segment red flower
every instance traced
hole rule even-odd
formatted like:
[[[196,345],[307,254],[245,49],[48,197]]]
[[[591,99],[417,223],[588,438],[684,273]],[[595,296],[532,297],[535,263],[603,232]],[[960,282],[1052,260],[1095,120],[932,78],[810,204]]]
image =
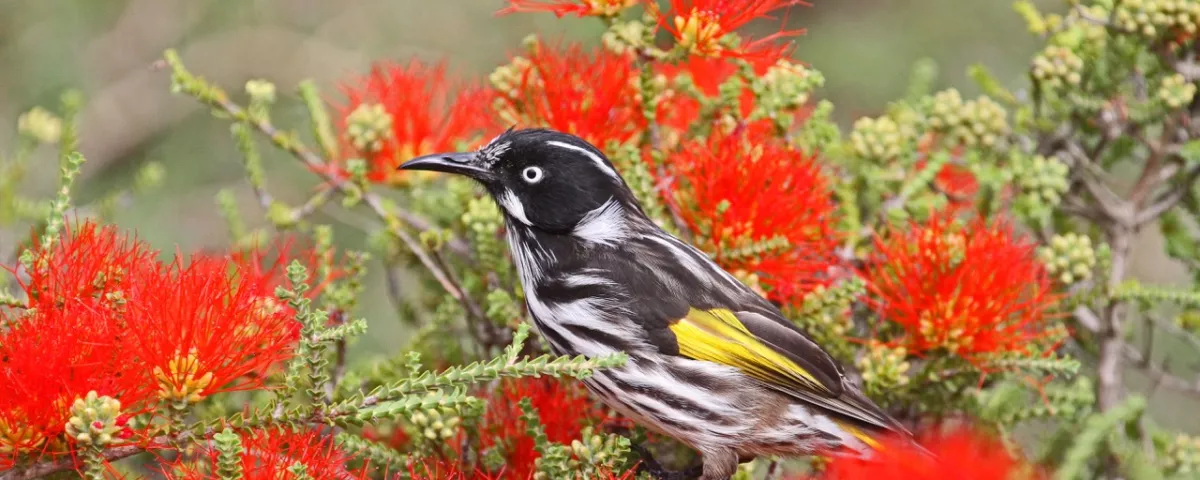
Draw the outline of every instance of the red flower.
[[[343,141],[351,151],[368,160],[368,179],[374,182],[389,183],[403,183],[409,174],[395,170],[401,163],[417,156],[458,149],[458,144],[477,141],[490,125],[487,114],[489,93],[486,89],[473,85],[466,85],[448,78],[445,62],[431,64],[415,59],[404,65],[383,63],[375,65],[368,75],[353,79],[341,86],[349,102],[339,107]]]
[[[139,405],[153,393],[136,380],[141,367],[120,348],[127,331],[115,321],[107,310],[78,302],[67,302],[60,308],[40,308],[23,315],[10,311],[0,314],[0,323],[11,326],[0,334],[0,412],[0,467],[10,464],[19,455],[35,457],[45,454],[55,455],[68,453],[74,444],[64,442],[63,434],[75,399],[86,397],[90,391],[117,399],[126,413],[138,413]],[[133,431],[118,433],[116,441],[130,437]]]
[[[20,283],[29,298],[29,306],[35,308],[56,308],[68,302],[84,302],[94,305],[104,305],[108,308],[118,307],[128,297],[130,290],[140,277],[159,268],[157,253],[144,243],[121,234],[114,226],[100,226],[86,219],[83,223],[66,222],[62,232],[48,249],[38,244],[40,239],[34,239],[32,268],[27,271],[28,278]]]
[[[500,116],[508,123],[518,122],[530,126],[543,126],[576,135],[601,148],[609,141],[628,142],[638,138],[646,124],[637,99],[636,83],[638,76],[631,55],[619,55],[602,49],[587,53],[577,44],[561,49],[538,43],[526,62],[514,61],[517,70],[510,89],[499,92],[501,109]]]
[[[573,14],[578,17],[595,16],[601,16],[608,17],[617,15],[622,11],[637,4],[640,0],[508,0],[509,6],[501,10],[499,14],[504,15],[517,12],[551,12],[560,18],[568,14]]]
[[[1011,457],[1001,442],[964,430],[958,430],[947,434],[929,437],[922,441],[922,445],[931,451],[937,458],[919,450],[906,441],[892,441],[881,451],[877,452],[878,457],[867,460],[850,457],[836,457],[821,476],[816,478],[827,480],[923,480],[960,479],[985,480],[1006,480],[1046,478],[1031,467]]]
[[[471,472],[464,472],[463,467],[457,463],[446,461],[419,461],[408,464],[408,472],[410,480],[499,480],[499,476],[492,476],[478,470]]]
[[[832,220],[834,208],[827,182],[814,158],[781,143],[775,138],[752,131],[736,131],[726,135],[716,131],[706,140],[686,141],[677,152],[667,156],[668,175],[676,176],[679,183],[674,202],[687,224],[697,236],[700,248],[715,254],[718,264],[742,276],[757,275],[773,300],[793,304],[814,287],[825,282],[824,278],[833,261],[833,250],[837,243]],[[771,247],[761,251],[751,251],[765,243]]]
[[[279,427],[270,429],[256,430],[241,434],[243,452],[241,459],[244,480],[284,480],[296,477],[289,470],[294,469],[297,464],[303,465],[308,476],[315,479],[366,479],[371,472],[368,467],[348,468],[349,456],[334,444],[332,435],[326,435],[315,429],[298,430],[291,427]],[[164,468],[164,473],[169,480],[205,480],[218,478],[216,474],[219,452],[213,448],[204,450],[204,456],[198,461],[185,464],[183,455],[174,463]]]
[[[879,261],[864,272],[871,295],[870,304],[883,318],[900,326],[907,334],[900,342],[915,353],[944,349],[969,359],[976,354],[1025,351],[1033,341],[1043,338],[1057,298],[1051,291],[1051,280],[1035,257],[1033,242],[1016,237],[1004,220],[989,223],[977,218],[964,226],[956,225],[951,215],[939,214],[924,224],[912,224],[906,229],[895,229],[875,241]]]
[[[695,55],[705,56],[754,57],[780,58],[787,49],[786,45],[770,45],[773,40],[802,34],[803,30],[784,30],[760,39],[745,42],[733,48],[722,42],[725,36],[755,19],[768,18],[767,14],[781,8],[797,5],[809,5],[801,0],[670,0],[670,9],[664,12],[659,9],[656,0],[647,0],[647,8],[654,14],[660,26],[669,31],[679,45]]]
[[[299,325],[273,295],[272,278],[255,269],[221,258],[197,256],[187,266],[179,259],[155,281],[142,287],[136,302],[143,310],[129,316],[127,322],[146,382],[157,386],[160,399],[178,402],[196,402],[216,392],[256,388],[262,384],[269,367],[291,356],[292,345],[297,338]]]
[[[535,470],[535,460],[540,456],[535,449],[535,441],[528,435],[519,402],[524,398],[529,398],[539,417],[549,441],[567,444],[579,438],[584,427],[590,424],[597,424],[605,420],[607,414],[575,383],[567,383],[550,377],[536,378],[526,377],[505,382],[489,396],[488,404],[481,428],[481,449],[501,448],[507,461],[502,477],[520,479],[530,477]]]

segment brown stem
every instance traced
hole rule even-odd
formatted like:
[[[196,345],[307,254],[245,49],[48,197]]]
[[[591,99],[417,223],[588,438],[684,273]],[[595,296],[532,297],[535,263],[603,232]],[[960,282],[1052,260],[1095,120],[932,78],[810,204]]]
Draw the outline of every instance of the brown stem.
[[[1124,318],[1126,306],[1124,301],[1113,299],[1101,310],[1100,353],[1097,375],[1098,381],[1097,390],[1098,410],[1105,411],[1118,405],[1124,397],[1123,362],[1125,357]],[[1131,225],[1131,215],[1112,212],[1116,220],[1109,226],[1107,235],[1112,255],[1112,262],[1107,281],[1107,287],[1112,291],[1125,279],[1135,231]],[[1127,203],[1125,213],[1131,210],[1131,205]]]

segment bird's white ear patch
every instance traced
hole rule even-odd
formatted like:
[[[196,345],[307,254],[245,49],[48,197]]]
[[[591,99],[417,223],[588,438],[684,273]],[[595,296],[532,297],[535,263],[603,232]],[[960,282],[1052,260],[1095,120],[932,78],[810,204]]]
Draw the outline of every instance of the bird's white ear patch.
[[[509,213],[513,217],[522,223],[528,226],[532,225],[526,214],[524,205],[516,195],[510,190],[505,189],[502,194],[497,197],[497,203]]]
[[[572,232],[574,236],[591,243],[614,246],[627,238],[629,234],[624,212],[620,204],[612,198],[602,205],[586,214]]]

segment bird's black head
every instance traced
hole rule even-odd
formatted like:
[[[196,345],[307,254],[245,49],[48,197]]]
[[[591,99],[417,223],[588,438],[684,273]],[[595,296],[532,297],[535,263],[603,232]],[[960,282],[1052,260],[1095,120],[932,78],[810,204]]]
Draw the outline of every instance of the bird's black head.
[[[627,208],[638,209],[628,188],[612,164],[599,149],[578,137],[549,129],[510,129],[476,151],[427,155],[405,162],[399,169],[436,171],[465,175],[481,183],[511,219],[537,229],[555,233],[571,232],[590,212],[595,212],[611,200]]]

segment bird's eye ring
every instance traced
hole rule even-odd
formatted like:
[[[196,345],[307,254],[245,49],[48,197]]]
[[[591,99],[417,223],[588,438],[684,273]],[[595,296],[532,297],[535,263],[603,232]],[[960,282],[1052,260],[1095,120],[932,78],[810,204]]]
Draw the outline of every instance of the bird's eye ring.
[[[531,184],[535,184],[542,180],[544,176],[543,170],[541,168],[533,166],[525,168],[522,172],[522,177],[527,183]]]

